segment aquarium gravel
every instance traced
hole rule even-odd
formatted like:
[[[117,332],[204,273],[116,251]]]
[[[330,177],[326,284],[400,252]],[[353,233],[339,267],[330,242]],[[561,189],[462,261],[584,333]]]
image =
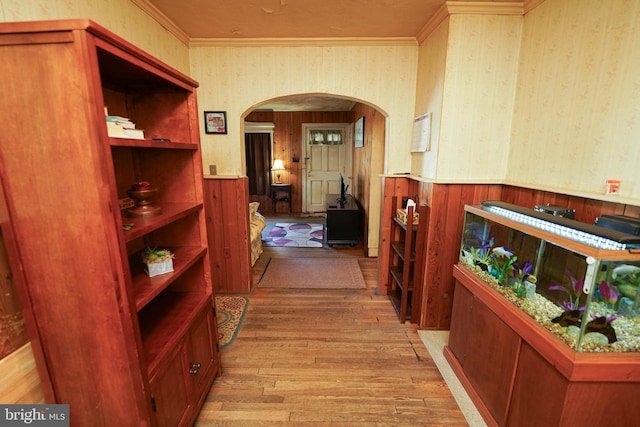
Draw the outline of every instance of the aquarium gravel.
[[[551,319],[561,315],[564,310],[537,292],[532,298],[521,298],[510,288],[499,285],[495,278],[477,266],[470,263],[462,256],[459,262],[517,307],[576,351],[577,335],[570,327],[563,327],[556,323],[552,323]],[[611,323],[616,333],[617,341],[611,344],[602,342],[598,337],[590,337],[593,333],[586,334],[583,338],[580,351],[589,352],[640,352],[640,317],[619,317]],[[591,312],[601,315],[612,315],[617,313],[598,301],[591,301]]]

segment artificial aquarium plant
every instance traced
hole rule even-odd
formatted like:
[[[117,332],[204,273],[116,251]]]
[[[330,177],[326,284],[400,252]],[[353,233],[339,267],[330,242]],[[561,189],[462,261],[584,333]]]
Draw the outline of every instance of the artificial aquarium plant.
[[[548,290],[556,290],[561,291],[567,294],[569,298],[560,305],[565,310],[561,315],[551,319],[551,323],[556,323],[563,327],[574,326],[579,328],[582,324],[582,315],[585,310],[585,306],[580,306],[580,301],[583,294],[584,282],[584,278],[578,279],[574,278],[568,269],[564,271],[571,283],[571,287],[567,287],[563,285],[551,285]],[[612,343],[617,341],[615,331],[611,323],[621,316],[617,314],[613,315],[596,315],[590,314],[592,320],[587,323],[585,329],[585,333],[597,332],[607,338],[608,343]],[[600,298],[605,302],[611,303],[617,296],[612,288],[609,287],[607,281],[602,281],[599,286],[600,294]]]
[[[462,249],[461,256],[469,264],[477,266],[482,270],[487,272],[496,279],[500,285],[504,285],[506,279],[513,271],[513,265],[517,259],[511,250],[501,246],[500,247],[492,248],[495,239],[491,239],[482,244],[480,248],[476,248],[471,246]]]
[[[606,280],[601,280],[597,289],[596,293],[596,297],[601,301],[608,307],[613,308],[618,300],[619,295],[615,288],[609,284]]]
[[[468,263],[478,266],[482,271],[488,271],[491,264],[491,249],[494,243],[494,239],[492,237],[490,240],[485,242],[478,248],[471,246],[462,249],[462,254],[463,258],[466,258]]]
[[[567,287],[561,284],[549,286],[549,290],[554,290],[563,292],[567,294],[569,299],[567,301],[563,301],[560,305],[566,312],[576,311],[580,312],[584,311],[584,306],[580,307],[580,299],[583,294],[584,278],[578,279],[574,278],[569,270],[565,268],[565,273],[570,280],[571,286]]]
[[[507,277],[514,269],[513,265],[517,260],[517,256],[515,256],[511,250],[503,247],[497,247],[492,249],[491,262],[489,273],[496,278],[499,284],[504,285]]]
[[[533,297],[533,293],[535,293],[535,284],[537,280],[534,275],[530,274],[533,267],[530,261],[526,260],[521,269],[514,261],[513,266],[513,274],[515,282],[513,289],[517,296],[522,297]]]

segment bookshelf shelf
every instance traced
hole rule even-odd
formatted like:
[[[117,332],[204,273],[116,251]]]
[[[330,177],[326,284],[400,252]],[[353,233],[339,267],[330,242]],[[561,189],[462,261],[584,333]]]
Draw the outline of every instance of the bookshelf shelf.
[[[16,282],[47,402],[70,404],[71,417],[76,425],[192,425],[215,376],[221,374],[204,209],[203,178],[196,96],[198,83],[90,20],[0,23],[0,54],[12,71],[0,79],[0,112],[13,123],[1,147],[3,192],[11,215],[2,232],[7,235],[9,257],[15,270],[23,272]],[[131,219],[120,206],[133,182],[148,181],[158,190],[153,203],[162,209],[161,215]],[[147,247],[169,248],[174,254],[174,272],[148,278],[139,255]],[[162,138],[167,140],[108,137],[105,112],[128,119],[149,138]],[[195,375],[188,373],[192,364],[200,366]],[[39,119],[37,127],[24,117]]]

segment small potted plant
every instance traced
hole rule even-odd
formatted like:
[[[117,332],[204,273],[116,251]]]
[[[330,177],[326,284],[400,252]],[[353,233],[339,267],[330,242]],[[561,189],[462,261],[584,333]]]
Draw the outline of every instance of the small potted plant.
[[[145,270],[150,277],[171,272],[173,271],[173,260],[174,256],[170,251],[163,249],[151,248],[147,247],[142,254],[142,258],[147,267]]]

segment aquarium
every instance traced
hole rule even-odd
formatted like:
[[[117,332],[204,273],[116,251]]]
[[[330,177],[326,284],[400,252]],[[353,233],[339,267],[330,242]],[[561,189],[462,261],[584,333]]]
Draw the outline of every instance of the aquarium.
[[[640,344],[640,237],[501,202],[486,201],[479,205],[466,206],[460,256],[460,263],[487,284],[574,350],[585,352],[640,352]]]

